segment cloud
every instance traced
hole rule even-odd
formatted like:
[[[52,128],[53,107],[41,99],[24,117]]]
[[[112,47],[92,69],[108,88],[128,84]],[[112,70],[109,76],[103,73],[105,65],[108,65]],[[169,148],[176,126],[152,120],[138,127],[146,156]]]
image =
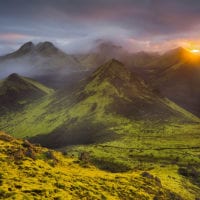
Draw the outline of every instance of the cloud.
[[[69,51],[81,50],[79,48],[85,48],[86,44],[91,45],[93,41],[99,38],[107,38],[115,41],[120,40],[121,43],[129,45],[128,42],[135,40],[135,49],[149,48],[162,45],[169,49],[172,45],[179,44],[179,40],[197,39],[200,32],[200,0],[195,0],[191,1],[187,0],[100,0],[42,0],[44,1],[37,0],[0,0],[0,22],[1,26],[0,35],[1,40],[8,41],[9,40],[16,41],[15,45],[26,41],[27,39],[35,41],[50,40],[57,43],[61,47]],[[78,48],[78,41],[80,44]]]
[[[10,41],[11,40],[17,40],[30,38],[30,36],[22,34],[12,33],[0,33],[0,40],[6,40]]]

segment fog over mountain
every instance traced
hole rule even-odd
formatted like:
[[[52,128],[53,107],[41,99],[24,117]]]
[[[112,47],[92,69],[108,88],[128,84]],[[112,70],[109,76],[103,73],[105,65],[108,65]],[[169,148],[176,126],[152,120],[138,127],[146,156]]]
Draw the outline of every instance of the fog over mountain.
[[[110,59],[114,58],[124,62],[126,64],[131,66],[136,65],[138,59],[144,62],[143,56],[149,57],[151,58],[154,54],[146,52],[131,53],[118,43],[115,43],[109,40],[100,39],[95,41],[91,47],[87,51],[83,52],[77,52],[73,54],[70,54],[60,49],[53,43],[48,41],[39,43],[27,42],[20,47],[16,50],[0,57],[0,78],[3,78],[7,76],[12,73],[18,73],[23,75],[32,77],[39,76],[44,76],[51,75],[60,76],[78,72],[82,72],[95,69],[97,67]]]
[[[18,50],[4,56],[0,56],[0,78],[7,76],[11,73],[15,72],[24,75],[32,77],[34,76],[38,76],[54,74],[66,74],[80,70],[81,70],[81,64],[71,55],[65,53],[56,47],[50,42],[43,42],[36,44],[31,42],[27,42],[21,46]]]

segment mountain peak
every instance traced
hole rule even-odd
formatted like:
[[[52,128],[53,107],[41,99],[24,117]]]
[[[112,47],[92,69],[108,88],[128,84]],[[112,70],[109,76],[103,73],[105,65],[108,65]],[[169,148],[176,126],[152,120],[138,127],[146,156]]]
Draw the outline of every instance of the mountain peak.
[[[58,48],[54,46],[54,44],[48,41],[44,41],[46,42],[42,42],[38,44],[37,43],[36,49],[37,51],[43,54],[48,55],[53,54],[59,52],[59,49]]]
[[[26,86],[27,86],[28,81],[26,81],[23,77],[16,73],[13,73],[11,74],[6,78],[4,82],[5,84],[5,86],[6,84],[8,88],[11,86],[15,87],[16,89],[19,85],[23,87]]]
[[[53,92],[53,90],[33,80],[19,75],[15,73],[14,73],[10,75],[7,78],[1,82],[0,87],[0,111],[2,107],[5,111],[6,109],[13,108],[13,107],[20,108],[27,103],[32,101],[45,95],[49,94]]]
[[[167,63],[169,63],[170,60],[170,64],[169,67],[170,65],[172,66],[176,64],[181,62],[188,63],[192,64],[193,66],[195,65],[199,65],[200,60],[200,56],[198,55],[193,54],[191,51],[182,47],[179,47],[174,49],[170,51],[169,51],[162,56],[163,61]]]
[[[33,42],[30,41],[25,43],[21,46],[21,49],[33,48],[35,45],[34,46]]]
[[[14,51],[14,55],[18,57],[18,56],[22,56],[30,53],[40,53],[46,56],[47,55],[51,55],[56,53],[60,51],[57,47],[55,47],[53,43],[47,41],[38,43],[37,45],[33,44],[30,40],[30,42],[28,42],[24,44],[15,52]],[[13,55],[12,53],[11,55]]]
[[[56,48],[52,42],[46,41],[45,42],[41,42],[37,44],[38,49],[39,47],[48,48]]]
[[[114,59],[112,59],[108,61],[104,64],[101,66],[100,66],[99,70],[96,70],[102,73],[105,73],[110,74],[108,73],[116,74],[120,73],[122,71],[127,71],[126,66],[125,68],[124,64],[117,60],[113,58]]]
[[[105,41],[101,43],[96,47],[101,51],[106,51],[104,50],[108,51],[107,50],[121,49],[123,48],[119,45],[115,44],[112,42],[107,42]]]
[[[102,65],[95,71],[91,77],[92,79],[96,79],[96,78],[101,81],[106,80],[104,79],[111,81],[111,82],[115,81],[114,82],[118,80],[119,81],[125,81],[130,79],[131,77],[131,73],[124,65],[124,64],[119,61],[115,59],[111,59]]]
[[[30,41],[26,43],[21,46],[18,51],[24,54],[27,53],[31,52],[34,48],[36,46]]]
[[[106,63],[111,65],[115,64],[122,65],[124,64],[122,63],[118,60],[114,58],[111,59]]]
[[[177,55],[181,56],[189,52],[184,48],[182,47],[178,47],[176,48],[171,50],[167,52],[166,51],[166,55]]]
[[[16,81],[20,79],[21,79],[20,75],[17,74],[17,73],[13,73],[9,75],[6,80],[11,81]]]

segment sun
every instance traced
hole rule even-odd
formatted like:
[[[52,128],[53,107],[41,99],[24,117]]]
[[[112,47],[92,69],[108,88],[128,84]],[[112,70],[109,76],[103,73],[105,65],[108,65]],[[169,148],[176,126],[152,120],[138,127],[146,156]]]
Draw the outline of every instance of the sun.
[[[191,53],[195,53],[200,54],[200,50],[198,49],[193,49],[189,51],[193,52]]]

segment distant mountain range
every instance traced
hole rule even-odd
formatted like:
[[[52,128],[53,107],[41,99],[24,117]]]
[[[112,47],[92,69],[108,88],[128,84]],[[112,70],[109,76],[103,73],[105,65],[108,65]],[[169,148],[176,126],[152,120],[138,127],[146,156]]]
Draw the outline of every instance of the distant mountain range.
[[[108,41],[101,41],[101,42],[96,44],[96,45],[91,51],[86,54],[79,55],[75,55],[76,57],[82,65],[86,66],[89,69],[93,69],[98,67],[103,64],[107,61],[114,58],[115,59],[117,59],[121,61],[124,61],[124,59],[129,53],[121,46]]]
[[[50,42],[43,42],[35,45],[31,41],[23,45],[16,51],[10,54],[0,57],[0,73],[3,78],[9,74],[17,72],[20,74],[33,78],[46,85],[58,89],[65,88],[66,90],[71,91],[75,88],[79,87],[79,83],[81,79],[87,78],[90,72],[95,70],[99,66],[111,59],[115,58],[125,64],[130,70],[144,79],[152,88],[194,114],[200,117],[200,93],[199,89],[200,83],[200,56],[192,54],[192,53],[180,47],[167,52],[161,55],[157,53],[142,52],[134,53],[129,53],[120,46],[109,42],[101,41],[90,53],[79,55],[70,55],[65,53],[56,47]]]
[[[50,42],[41,42],[36,45],[31,42],[28,42],[23,45],[16,51],[7,55],[0,57],[0,74],[5,76],[13,72],[20,73],[24,75],[27,75],[31,77],[36,76],[58,74],[62,75],[63,74],[67,74],[71,72],[77,71],[82,69],[82,67],[78,60],[73,56],[65,53],[56,47]]]
[[[102,199],[114,197],[129,199],[172,199],[176,200],[187,199],[198,199],[200,194],[199,189],[200,161],[199,157],[200,121],[200,57],[182,48],[177,48],[163,54],[143,52],[133,53],[126,52],[121,46],[108,42],[99,43],[96,48],[84,55],[68,55],[49,42],[35,44],[28,42],[13,53],[0,57],[0,74],[2,78],[0,82],[0,141],[2,148],[0,152],[1,158],[0,163],[4,173],[0,173],[0,184],[3,188],[0,192],[1,198],[25,198],[40,197],[57,199],[72,196],[77,199],[89,197],[96,199]],[[16,139],[4,133],[4,131],[17,138],[22,138],[24,140]],[[41,146],[61,151],[63,155],[59,153]],[[20,172],[20,180],[16,177]]]

